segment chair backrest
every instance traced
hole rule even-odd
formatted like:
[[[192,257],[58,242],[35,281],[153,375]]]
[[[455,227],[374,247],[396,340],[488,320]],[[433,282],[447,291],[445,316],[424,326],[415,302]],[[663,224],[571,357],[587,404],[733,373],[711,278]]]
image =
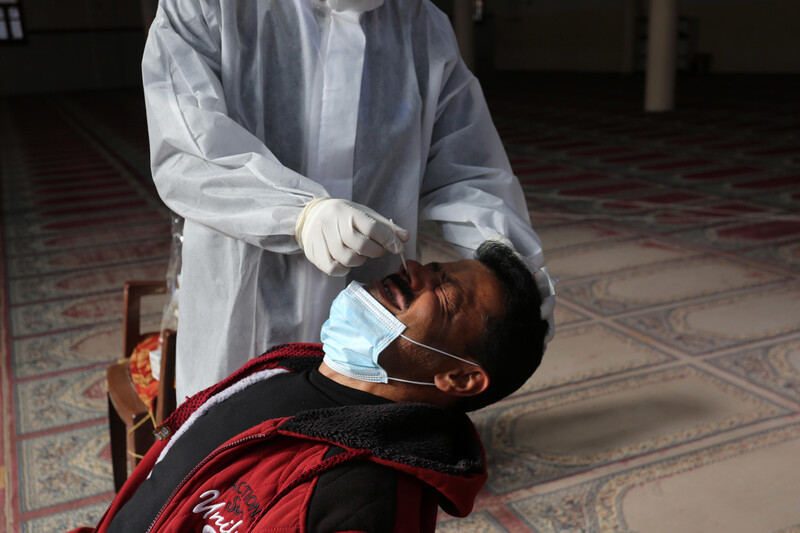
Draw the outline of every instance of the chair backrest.
[[[126,358],[130,357],[142,333],[140,330],[141,314],[141,300],[144,296],[162,294],[166,293],[167,286],[165,281],[129,281],[124,284],[124,302],[123,307],[124,311],[123,324],[123,357]]]
[[[144,296],[163,294],[167,293],[167,283],[163,281],[129,281],[124,284],[123,358],[129,358],[144,332],[141,331],[141,301]],[[155,402],[155,416],[157,425],[162,422],[176,409],[175,382],[175,351],[177,334],[176,330],[166,329],[161,332],[161,365],[159,377],[158,395]]]
[[[175,359],[177,332],[173,330],[167,329],[161,332],[161,343],[162,351],[160,375],[157,400],[156,405],[156,423],[161,424],[176,408],[175,375]]]

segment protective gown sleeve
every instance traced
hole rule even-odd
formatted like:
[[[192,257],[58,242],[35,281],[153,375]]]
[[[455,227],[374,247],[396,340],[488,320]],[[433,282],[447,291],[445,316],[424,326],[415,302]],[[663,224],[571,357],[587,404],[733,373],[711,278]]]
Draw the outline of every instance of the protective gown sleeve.
[[[529,264],[541,267],[543,260],[540,240],[531,226],[523,191],[512,171],[502,143],[494,125],[478,81],[459,58],[452,62],[445,70],[420,198],[420,221],[436,221],[441,227],[443,237],[463,256],[468,258],[480,243],[498,233],[508,237]]]
[[[265,144],[230,117],[221,80],[220,9],[207,0],[162,0],[148,37],[142,64],[154,183],[161,197],[172,210],[185,218],[229,236],[275,252],[294,253],[301,251],[294,238],[295,222],[305,204],[314,198],[328,196],[324,187],[281,164]]]

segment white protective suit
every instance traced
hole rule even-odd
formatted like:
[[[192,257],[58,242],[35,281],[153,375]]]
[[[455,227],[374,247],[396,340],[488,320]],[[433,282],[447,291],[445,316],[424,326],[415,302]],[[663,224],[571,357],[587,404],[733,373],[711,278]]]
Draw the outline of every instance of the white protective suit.
[[[523,193],[512,171],[477,81],[461,60],[449,19],[426,0],[161,0],[146,46],[143,69],[153,175],[159,194],[171,209],[185,218],[179,335],[177,350],[178,400],[214,383],[274,344],[295,341],[316,342],[333,299],[352,279],[367,281],[397,270],[400,256],[387,254],[350,271],[347,277],[328,277],[311,264],[299,248],[294,235],[295,223],[305,204],[323,195],[363,203],[410,232],[406,257],[415,257],[418,223],[438,220],[444,238],[466,257],[484,240],[497,233],[505,234],[531,263],[541,265],[541,244],[530,224]]]

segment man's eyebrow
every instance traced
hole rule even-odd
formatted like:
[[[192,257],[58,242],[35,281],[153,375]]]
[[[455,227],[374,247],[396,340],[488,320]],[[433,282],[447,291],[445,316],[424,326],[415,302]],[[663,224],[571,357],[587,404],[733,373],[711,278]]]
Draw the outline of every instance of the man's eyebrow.
[[[455,285],[460,296],[460,300],[463,301],[464,295],[466,294],[466,290],[462,282],[456,278],[448,275],[446,271],[443,270],[441,263],[437,262],[433,262],[429,264],[434,272],[443,272],[443,281]],[[458,310],[451,310],[454,312],[458,312]]]
[[[449,284],[455,285],[456,289],[455,293],[459,296],[456,297],[455,305],[457,305],[458,309],[450,310],[454,313],[459,312],[466,296],[466,290],[461,280],[451,276],[444,272],[443,281]]]
[[[443,272],[443,276],[443,279],[448,282],[457,285],[459,288],[459,290],[464,290],[463,284],[455,278],[448,275],[446,271],[443,270],[441,263],[437,262],[431,262],[430,265],[433,271],[439,273],[437,272]]]

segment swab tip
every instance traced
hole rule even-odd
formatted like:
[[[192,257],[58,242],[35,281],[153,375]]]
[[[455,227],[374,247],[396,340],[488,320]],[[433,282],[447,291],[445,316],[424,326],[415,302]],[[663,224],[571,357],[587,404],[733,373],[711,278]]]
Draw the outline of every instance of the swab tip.
[[[402,247],[402,244],[401,247],[399,254],[405,271],[408,272],[408,270],[407,266]],[[393,220],[390,218],[389,220],[391,224],[392,228],[392,231],[396,233],[395,230],[395,226]]]

